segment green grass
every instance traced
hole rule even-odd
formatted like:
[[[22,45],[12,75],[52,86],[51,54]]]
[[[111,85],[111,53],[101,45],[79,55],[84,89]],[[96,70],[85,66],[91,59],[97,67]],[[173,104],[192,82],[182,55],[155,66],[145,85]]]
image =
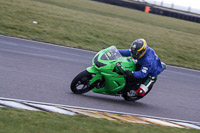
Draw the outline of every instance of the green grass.
[[[161,126],[138,124],[110,121],[109,120],[92,118],[81,115],[71,116],[54,113],[43,112],[39,111],[29,111],[16,109],[6,108],[0,108],[0,133],[145,133],[199,133],[199,130],[193,129],[186,129],[176,128]]]
[[[119,48],[128,48],[133,40],[140,38],[144,38],[147,42],[156,52],[160,56],[161,60],[168,64],[191,68],[200,70],[200,24],[167,17],[150,14],[148,14],[138,11],[120,7],[96,2],[88,0],[4,0],[0,2],[0,34],[47,42],[73,47],[97,51],[103,47],[107,47],[111,45],[115,45]],[[38,21],[38,24],[33,24],[32,21]]]

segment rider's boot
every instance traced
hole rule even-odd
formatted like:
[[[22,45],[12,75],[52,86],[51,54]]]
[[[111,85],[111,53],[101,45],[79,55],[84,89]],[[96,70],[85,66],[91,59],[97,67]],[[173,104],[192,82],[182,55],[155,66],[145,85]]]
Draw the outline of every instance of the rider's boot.
[[[140,85],[140,86],[136,91],[136,95],[139,96],[144,96],[147,92],[148,94],[148,92],[153,86],[153,85],[156,81],[157,77],[153,77],[149,76],[145,82],[145,83]]]
[[[144,96],[148,90],[147,86],[146,86],[143,84],[141,84],[139,88],[138,88],[136,92],[137,96]]]

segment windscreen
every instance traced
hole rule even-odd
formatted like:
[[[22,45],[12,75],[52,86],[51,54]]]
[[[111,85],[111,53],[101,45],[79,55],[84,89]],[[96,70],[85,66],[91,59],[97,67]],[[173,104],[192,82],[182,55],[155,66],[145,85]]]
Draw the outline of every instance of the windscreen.
[[[120,53],[119,52],[116,47],[112,47],[112,48],[105,52],[101,57],[102,60],[113,60],[118,59],[122,57]]]

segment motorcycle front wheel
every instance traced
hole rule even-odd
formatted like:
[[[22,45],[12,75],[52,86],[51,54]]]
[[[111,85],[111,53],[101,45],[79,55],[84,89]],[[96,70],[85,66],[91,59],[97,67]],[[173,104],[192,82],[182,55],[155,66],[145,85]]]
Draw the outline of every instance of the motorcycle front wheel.
[[[91,90],[92,89],[89,83],[90,82],[92,78],[92,74],[85,70],[80,73],[72,80],[71,85],[71,91],[76,94],[82,94],[87,92]]]

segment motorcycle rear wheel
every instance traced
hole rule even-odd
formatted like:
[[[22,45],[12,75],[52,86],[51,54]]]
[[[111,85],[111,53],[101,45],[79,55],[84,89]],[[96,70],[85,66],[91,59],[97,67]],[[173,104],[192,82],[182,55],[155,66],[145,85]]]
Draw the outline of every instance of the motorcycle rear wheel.
[[[153,86],[153,84],[149,89],[144,96],[136,96],[132,97],[128,96],[127,91],[125,91],[122,95],[122,97],[125,99],[123,100],[130,101],[135,101],[140,99],[147,95],[151,90]]]
[[[130,101],[135,101],[140,99],[143,98],[138,96],[132,97],[128,96],[127,94],[123,94],[122,97],[125,99],[123,100]]]
[[[89,82],[90,82],[92,78],[92,74],[85,70],[81,72],[72,80],[71,85],[71,91],[76,94],[82,94],[87,92],[91,90],[92,89],[90,85],[89,86]]]

